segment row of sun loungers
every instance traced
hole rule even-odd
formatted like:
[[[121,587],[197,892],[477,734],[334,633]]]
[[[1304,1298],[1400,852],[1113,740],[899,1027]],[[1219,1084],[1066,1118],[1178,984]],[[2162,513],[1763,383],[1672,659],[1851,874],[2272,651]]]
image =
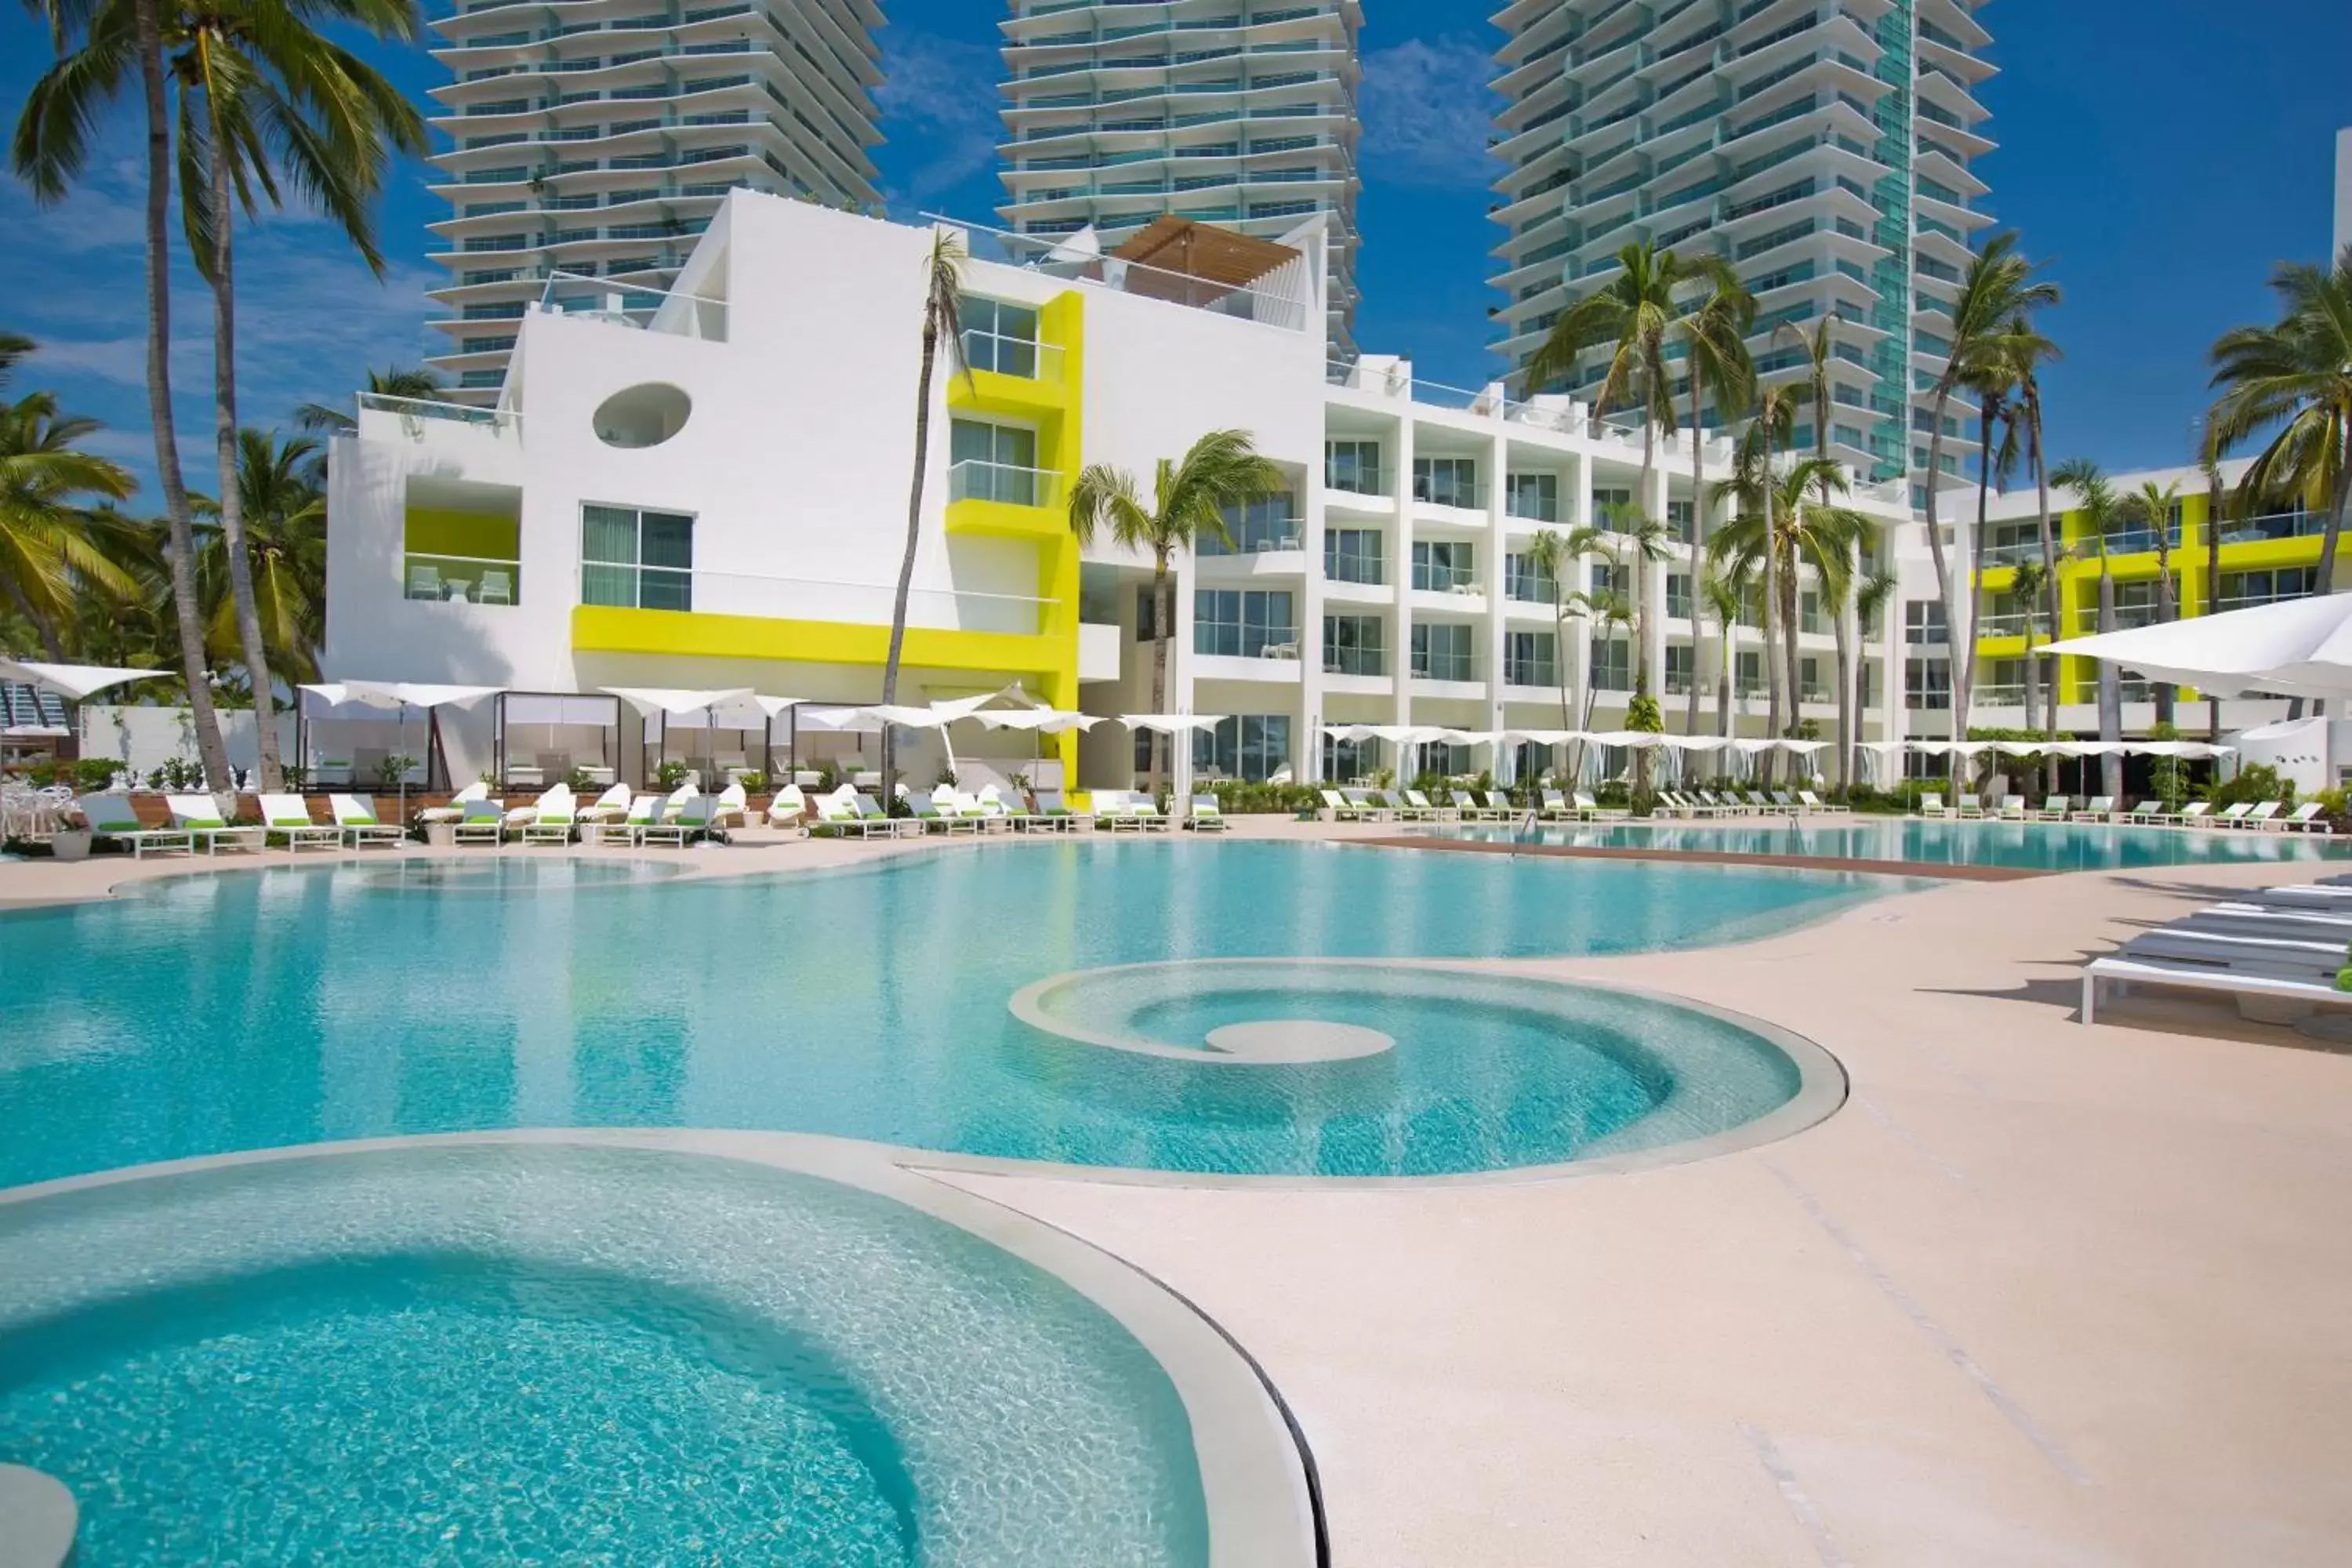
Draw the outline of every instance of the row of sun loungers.
[[[2130,939],[2117,952],[2093,960],[2084,967],[2079,1020],[2090,1025],[2104,986],[2119,993],[2136,985],[2219,994],[2237,997],[2242,1012],[2259,1017],[2265,1005],[2352,1005],[2352,993],[2336,990],[2336,974],[2347,965],[2347,947],[2352,947],[2352,886],[2338,877],[2310,885],[2250,891]]]
[[[2316,800],[2288,810],[2277,801],[2233,804],[2216,813],[2207,802],[2189,802],[2176,812],[2158,800],[2144,800],[2126,810],[2118,808],[2116,797],[2102,795],[2076,801],[2076,797],[2050,796],[2040,806],[2029,808],[2021,796],[2004,796],[1989,814],[1984,803],[1964,796],[1955,806],[1947,806],[1939,794],[1922,794],[1918,814],[1925,817],[2013,821],[2117,823],[2191,827],[2331,833],[2332,828]]]

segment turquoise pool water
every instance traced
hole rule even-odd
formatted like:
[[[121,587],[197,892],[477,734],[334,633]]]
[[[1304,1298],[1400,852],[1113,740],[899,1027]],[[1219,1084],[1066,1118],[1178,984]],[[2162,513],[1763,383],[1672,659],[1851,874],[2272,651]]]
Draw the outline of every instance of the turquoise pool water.
[[[1615,952],[1722,942],[1786,928],[1902,884],[1835,875],[1250,843],[985,845],[840,875],[703,881],[615,877],[593,882],[519,851],[478,857],[459,874],[378,863],[178,879],[137,897],[0,918],[12,1026],[0,1037],[0,1098],[11,1109],[0,1185],[193,1154],[384,1134],[556,1125],[677,1125],[809,1131],[929,1149],[1082,1164],[1245,1173],[1390,1175],[1487,1170],[1578,1157],[1642,1111],[1598,1066],[1690,1034],[1690,1016],[1662,1007],[1585,1019],[1586,1048],[1540,1047],[1521,1012],[1376,996],[1366,1002],[1395,1039],[1383,1098],[1333,1094],[1329,1064],[1209,1069],[1074,1043],[1015,1021],[1007,1005],[1016,990],[1061,973],[1141,962],[1288,956],[1483,958]]]
[[[1208,1562],[1208,1524],[1190,1420],[1169,1375],[1120,1323],[1058,1279],[952,1225],[870,1191],[795,1173],[644,1150],[473,1147],[303,1159],[0,1205],[0,1452],[66,1480],[83,1507],[82,1563],[545,1563],[1041,1564],[1071,1561],[1194,1568]]]
[[[1517,840],[1552,846],[1628,847],[1753,854],[1796,855],[1893,862],[2000,867],[2059,872],[2262,860],[2322,860],[2341,856],[2326,837],[2226,830],[2183,830],[2122,825],[1990,822],[1866,816],[1854,818],[1755,818],[1710,823],[1542,825],[1532,835],[1502,826],[1435,829],[1447,837]]]

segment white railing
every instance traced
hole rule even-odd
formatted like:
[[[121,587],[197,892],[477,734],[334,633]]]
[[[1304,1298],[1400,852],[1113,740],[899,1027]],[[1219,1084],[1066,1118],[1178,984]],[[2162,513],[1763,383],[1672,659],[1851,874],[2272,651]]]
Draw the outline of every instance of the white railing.
[[[967,329],[961,334],[965,360],[969,368],[1024,379],[1049,382],[1063,382],[1066,355],[1063,346],[1031,339]]]
[[[403,597],[412,600],[440,601],[510,607],[520,601],[520,562],[510,558],[484,558],[411,551],[404,556]]]
[[[1208,312],[1293,331],[1323,330],[1319,316],[1309,321],[1313,281],[1307,276],[1305,254],[1299,252],[1255,280],[1238,286],[1122,258],[1100,249],[1100,236],[1082,240],[1075,234],[1024,235],[926,211],[924,219],[963,232],[970,254],[976,259],[1016,267],[1058,279],[1160,300]]]
[[[583,562],[575,568],[575,602],[586,605],[887,626],[892,619],[896,585],[791,577],[768,574]],[[909,591],[908,626],[929,630],[957,630],[1026,636],[1039,633],[1055,601],[1035,596],[972,590],[918,587]]]
[[[541,308],[553,313],[594,320],[641,330],[715,342],[727,342],[727,301],[646,285],[634,285],[579,273],[557,270],[549,272],[540,298]],[[568,286],[573,293],[558,294]]]
[[[503,406],[488,407],[362,392],[357,395],[358,423],[364,434],[381,434],[374,422],[366,418],[370,414],[383,415],[395,423],[400,433],[413,440],[422,440],[430,422],[464,425],[481,429],[497,437],[520,439],[521,414]]]

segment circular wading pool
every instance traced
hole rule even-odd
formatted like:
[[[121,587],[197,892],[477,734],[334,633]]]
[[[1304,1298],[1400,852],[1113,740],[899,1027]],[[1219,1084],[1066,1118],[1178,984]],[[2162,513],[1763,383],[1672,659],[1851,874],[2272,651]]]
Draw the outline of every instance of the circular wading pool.
[[[1297,959],[1219,959],[1125,965],[1060,974],[1021,990],[1010,1005],[1016,1019],[1065,1047],[1038,1055],[1036,1069],[1073,1097],[1182,1119],[1222,1171],[1273,1174],[1420,1177],[1701,1153],[1782,1135],[1826,1114],[1843,1099],[1843,1073],[1820,1047],[1753,1020],[1644,994],[1432,964]]]
[[[1070,1239],[838,1146],[808,1157],[828,1173],[646,1147],[607,1142],[423,1141],[377,1150],[314,1152],[125,1178],[0,1204],[0,1427],[11,1457],[56,1476],[81,1500],[83,1562],[441,1563],[583,1561],[864,1565],[1062,1563],[1076,1541],[1089,1564],[1304,1563],[1313,1555],[1298,1458],[1264,1388],[1213,1330],[1145,1280]]]

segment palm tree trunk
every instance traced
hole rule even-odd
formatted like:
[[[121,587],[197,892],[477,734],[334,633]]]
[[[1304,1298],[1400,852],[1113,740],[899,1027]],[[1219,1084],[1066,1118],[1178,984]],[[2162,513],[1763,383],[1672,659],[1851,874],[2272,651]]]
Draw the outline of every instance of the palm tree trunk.
[[[2056,568],[2056,545],[2052,525],[2047,465],[2042,444],[2042,416],[2037,380],[2029,374],[2020,382],[2027,413],[2028,460],[2036,482],[2038,543],[2043,567],[2045,607],[2053,639],[2066,636],[2062,621],[2062,586]],[[2061,668],[2053,658],[2046,668],[2048,699],[2044,712],[2045,738],[2055,742],[2062,695]],[[2059,763],[2054,754],[2045,754],[2044,795],[2056,793]]]
[[[938,326],[927,309],[921,337],[914,454],[905,548],[896,586],[891,632],[886,657],[881,701],[884,706],[894,705],[902,653],[912,577],[919,540],[927,462],[930,396],[938,342]],[[884,723],[880,744],[885,810],[895,805],[897,783],[895,726]]]
[[[1156,714],[1164,711],[1170,638],[1172,620],[1172,596],[1167,552],[1164,547],[1156,553],[1154,593],[1155,630],[1150,710]],[[1154,731],[1150,747],[1152,762],[1148,776],[1148,786],[1155,795],[1159,793],[1164,768],[1171,773],[1174,736]]]
[[[1736,620],[1724,623],[1719,628],[1722,638],[1718,680],[1717,686],[1717,734],[1728,739],[1733,732],[1733,694],[1736,679]]]
[[[2175,617],[2175,611],[2170,555],[2168,519],[2157,519],[2155,522],[2157,548],[2159,567],[2158,618],[2159,624],[2169,624]],[[2158,682],[2154,688],[2155,721],[2169,730],[2175,720],[2175,688],[2170,682]]]
[[[1692,467],[1691,534],[1688,559],[1691,637],[1690,678],[1686,705],[1685,733],[1697,734],[1700,713],[1700,697],[1697,675],[1703,619],[1700,613],[1699,597],[1702,576],[1702,548],[1705,536],[1703,500],[1702,382],[1697,369],[1697,356],[1695,351],[1690,357],[1690,384]]]
[[[1973,693],[1980,638],[1974,634],[1979,607],[1975,598],[1982,592],[1985,542],[1988,523],[1993,401],[1989,395],[1980,402],[1980,465],[1978,515],[1975,536],[1971,543],[1970,599],[1970,632],[1965,655],[1969,689]]]
[[[275,695],[256,604],[249,556],[243,524],[236,395],[233,266],[233,205],[227,142],[215,104],[208,96],[208,107],[213,112],[209,199],[217,243],[214,258],[215,426],[220,521],[236,621],[253,697],[260,788],[272,792],[281,787],[282,771],[275,718]]]
[[[1768,736],[1780,738],[1782,728],[1780,713],[1781,680],[1780,645],[1775,635],[1778,614],[1778,589],[1774,540],[1776,526],[1770,430],[1767,420],[1762,443],[1763,545],[1761,555],[1760,616],[1767,690]],[[1758,764],[1762,782],[1769,784],[1773,780],[1775,752],[1769,749],[1758,752]]]
[[[1951,737],[1955,742],[1966,739],[1969,701],[1959,640],[1964,634],[1973,638],[1973,626],[1962,626],[1951,570],[1940,530],[1937,476],[1940,472],[1943,424],[1948,413],[1950,392],[1948,381],[1939,380],[1933,411],[1925,491],[1926,531],[1939,595],[1946,612],[1952,706]],[[1953,760],[1953,778],[1957,786],[1962,763],[1956,750]]]
[[[2218,460],[2208,468],[2208,509],[2205,525],[2206,542],[2206,570],[2201,615],[2214,614],[2219,597],[2221,542],[2224,506]],[[2211,692],[2206,692],[2209,712],[2209,743],[2219,745],[2221,734],[2221,697]]]
[[[2030,733],[2038,729],[2039,691],[2040,683],[2033,656],[2032,610],[2029,606],[2024,618],[2024,728]]]
[[[2111,742],[2121,739],[2121,701],[2119,670],[2112,661],[2100,661],[2097,695],[2101,742]],[[2114,579],[2104,543],[2098,593],[2098,629],[2103,635],[2113,630],[2115,605]],[[2111,754],[2101,757],[2103,794],[2120,795],[2122,758]]]
[[[1633,660],[1633,693],[1645,694],[1650,690],[1646,656],[1648,569],[1651,563],[1643,557],[1638,534],[1636,547],[1633,552],[1633,585],[1632,603],[1634,614]],[[1645,401],[1642,485],[1635,513],[1637,518],[1646,518],[1654,467],[1654,445],[1655,427]],[[1646,750],[1637,752],[1637,757],[1647,758]]]
[[[18,614],[33,626],[47,657],[51,662],[65,663],[67,656],[56,629],[47,617],[40,613],[26,597],[13,576],[0,575],[0,588],[6,589],[7,598]]]
[[[169,374],[169,249],[166,209],[172,184],[171,144],[158,0],[134,0],[133,16],[147,120],[147,177],[145,230],[148,322],[147,384],[159,478],[165,495],[169,545],[167,552],[174,611],[194,734],[208,784],[226,789],[231,783],[229,763],[213,700],[197,602],[192,513],[177,452]]]
[[[1560,579],[1556,570],[1553,587],[1555,616],[1555,661],[1563,731],[1570,731],[1576,728],[1572,721],[1568,677],[1571,666],[1566,643],[1566,626],[1565,604],[1561,597]]]
[[[1836,784],[1843,790],[1850,786],[1856,712],[1852,705],[1851,653],[1843,613],[1841,608],[1833,623],[1835,643],[1837,753]]]
[[[1797,563],[1793,550],[1780,566],[1780,587],[1783,601],[1781,633],[1784,645],[1784,673],[1789,699],[1788,720],[1791,729],[1802,723],[1801,663],[1799,640],[1801,595],[1797,576]]]

